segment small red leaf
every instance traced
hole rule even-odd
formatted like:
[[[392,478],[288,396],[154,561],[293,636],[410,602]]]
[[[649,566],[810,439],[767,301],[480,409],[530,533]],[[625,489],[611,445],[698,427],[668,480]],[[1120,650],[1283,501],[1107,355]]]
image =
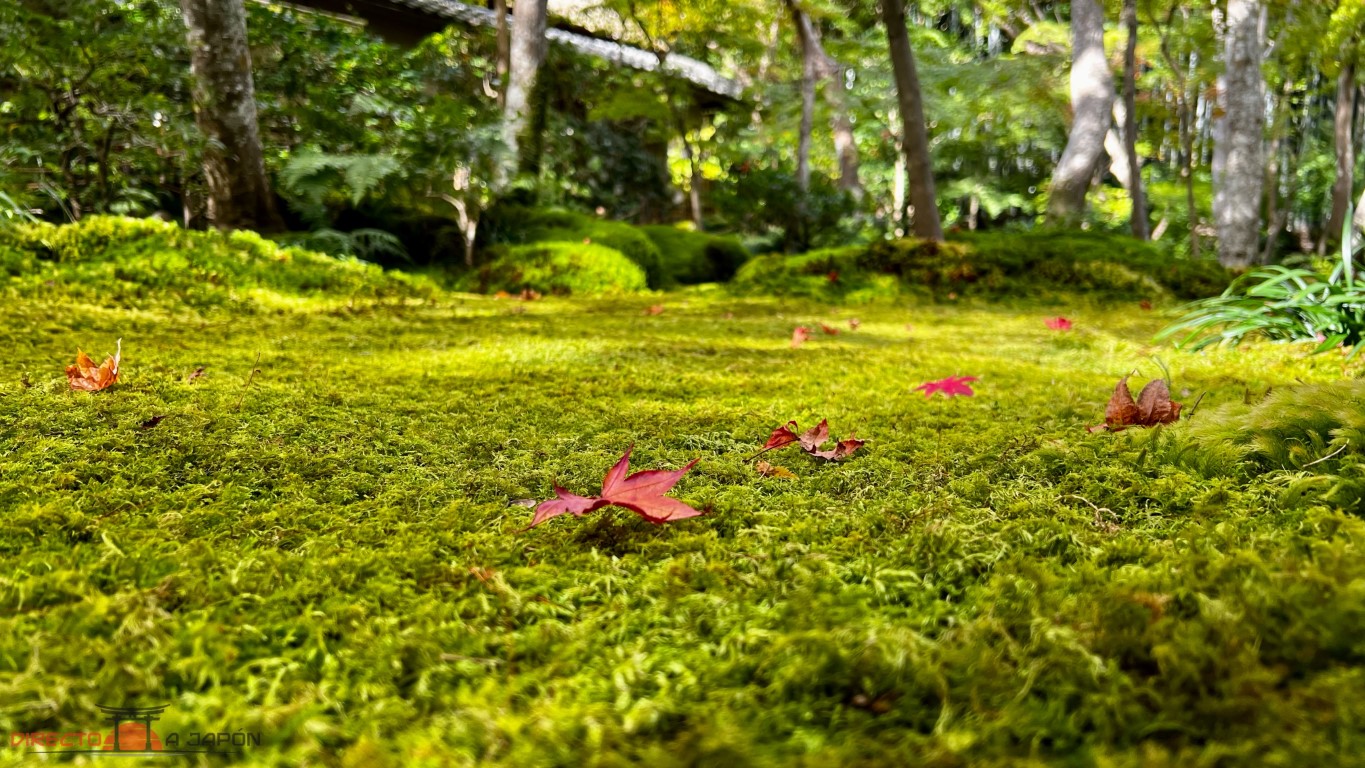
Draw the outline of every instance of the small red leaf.
[[[798,348],[809,339],[811,335],[809,329],[803,326],[797,326],[792,333],[791,344],[791,348]]]
[[[972,397],[975,393],[968,383],[978,381],[978,377],[970,376],[953,376],[942,379],[927,382],[915,388],[915,391],[924,391],[926,399],[937,393],[941,393],[946,397],[963,396]]]
[[[647,470],[628,475],[631,450],[629,447],[620,460],[609,470],[604,478],[601,495],[597,497],[578,496],[556,486],[554,490],[557,498],[540,503],[537,507],[530,528],[551,518],[566,513],[579,517],[606,506],[618,506],[631,510],[652,523],[669,522],[702,515],[701,511],[665,495],[700,459],[694,460],[679,470]]]
[[[1054,317],[1046,320],[1045,323],[1048,328],[1055,331],[1068,331],[1073,329],[1073,322],[1064,317]]]

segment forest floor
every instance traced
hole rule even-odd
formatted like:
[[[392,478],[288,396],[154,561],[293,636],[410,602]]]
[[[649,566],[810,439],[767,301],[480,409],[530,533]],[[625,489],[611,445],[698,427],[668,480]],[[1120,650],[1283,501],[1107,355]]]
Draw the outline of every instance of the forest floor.
[[[0,730],[26,732],[108,729],[95,705],[168,704],[157,733],[259,733],[231,762],[245,766],[1016,765],[1200,766],[1341,764],[1365,746],[1365,523],[1293,485],[1335,461],[1311,444],[1312,471],[1249,472],[1197,432],[1277,389],[1342,379],[1341,356],[1270,344],[1192,355],[1150,342],[1171,315],[1137,306],[940,304],[847,308],[727,297],[699,290],[653,298],[521,301],[466,298],[399,308],[302,307],[238,316],[17,300],[0,314]],[[633,444],[633,468],[673,468],[701,459],[671,494],[710,514],[660,526],[613,507],[527,529],[533,511],[512,501],[551,498],[553,485],[595,496],[604,473]],[[1117,379],[1135,369],[1134,388],[1164,373],[1193,419],[1157,429],[1094,434]],[[751,459],[773,429],[794,418],[804,430],[825,418],[838,439],[853,431],[869,442],[844,463],[823,463],[790,447],[763,456],[796,478],[760,477]],[[100,360],[122,338],[122,379],[98,394],[69,391],[62,371],[80,345]],[[916,386],[952,375],[978,376],[973,397],[925,399]],[[22,765],[32,756],[10,741],[0,765]],[[798,323],[818,329],[799,349],[789,343]],[[1064,313],[1074,329],[1050,331],[1044,320]]]

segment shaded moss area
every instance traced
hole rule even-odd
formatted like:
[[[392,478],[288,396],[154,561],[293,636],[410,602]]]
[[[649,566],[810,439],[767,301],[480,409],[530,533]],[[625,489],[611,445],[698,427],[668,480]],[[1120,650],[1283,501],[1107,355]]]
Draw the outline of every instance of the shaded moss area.
[[[0,315],[0,657],[0,731],[95,729],[103,719],[95,704],[171,704],[158,731],[260,731],[263,742],[234,760],[250,766],[659,765],[1193,766],[1343,764],[1365,749],[1365,527],[1341,482],[1360,476],[1362,401],[1336,356],[1265,343],[1193,356],[1148,345],[1165,318],[1130,302],[946,306],[919,302],[847,309],[805,300],[731,299],[718,292],[665,295],[662,315],[643,314],[658,298],[513,302],[441,294],[419,304],[300,297],[285,310],[245,314],[162,305],[121,307],[12,291]],[[701,457],[675,494],[711,514],[662,527],[613,508],[524,531],[532,512],[509,501],[597,491],[603,472],[633,443],[635,468],[676,467]],[[1158,355],[1194,418],[1160,430],[1090,435],[1117,378],[1137,367],[1135,384],[1161,373]],[[764,457],[795,472],[796,480],[760,478],[747,461],[775,425],[823,419],[870,441],[851,461],[826,465],[789,450]],[[79,346],[102,356],[123,338],[124,376],[110,392],[70,393],[61,372]],[[925,400],[913,386],[952,374],[979,376],[976,398]],[[822,322],[845,330],[790,348],[791,327]],[[1076,324],[1070,333],[1048,331],[1043,319],[1063,313]],[[28,756],[9,748],[0,764],[21,765]]]
[[[1025,232],[955,233],[944,244],[908,239],[819,250],[795,255],[772,254],[756,257],[739,270],[732,288],[740,295],[804,296],[832,302],[857,303],[911,296],[938,299],[971,296],[990,298],[1026,298],[1064,301],[1080,292],[1094,299],[1143,300],[1153,301],[1210,296],[1222,292],[1233,275],[1212,260],[1193,260],[1174,257],[1156,246],[1117,234],[1041,230]]]

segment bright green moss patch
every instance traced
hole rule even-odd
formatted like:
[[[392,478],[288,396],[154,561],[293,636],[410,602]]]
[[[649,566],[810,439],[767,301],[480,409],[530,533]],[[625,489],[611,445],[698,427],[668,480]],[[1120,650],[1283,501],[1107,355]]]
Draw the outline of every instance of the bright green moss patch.
[[[544,294],[565,295],[596,295],[638,292],[646,289],[646,275],[644,270],[617,250],[592,243],[566,242],[545,242],[512,247],[495,260],[467,274],[459,284],[465,290],[483,293],[534,291]]]
[[[313,298],[335,301],[392,302],[433,297],[435,289],[424,281],[355,260],[342,259],[294,248],[283,248],[250,232],[192,232],[157,220],[94,216],[72,225],[28,224],[0,228],[0,290],[11,296],[57,300],[73,299],[129,308],[170,305],[200,308],[218,307],[246,311]]]
[[[247,766],[697,765],[1156,766],[1343,765],[1365,750],[1365,527],[1356,497],[1319,488],[1286,494],[1293,483],[1359,476],[1360,389],[1340,382],[1341,362],[1303,347],[1254,344],[1195,356],[1149,345],[1166,318],[1126,302],[991,307],[914,304],[843,309],[807,300],[737,300],[704,293],[665,295],[663,315],[642,315],[658,298],[516,302],[445,298],[435,305],[359,306],[343,314],[315,304],[246,316],[91,304],[77,286],[69,298],[15,297],[0,306],[0,718],[4,732],[98,727],[96,704],[170,704],[162,730],[259,730],[264,740],[234,762]],[[675,494],[711,515],[657,527],[610,509],[522,532],[532,512],[509,501],[548,498],[554,485],[593,494],[605,470],[633,442],[635,468],[676,467],[701,457]],[[1190,422],[1156,431],[1090,434],[1118,377],[1136,367],[1135,385],[1160,372],[1154,353],[1170,368],[1178,400],[1204,399]],[[765,457],[796,472],[797,480],[760,478],[746,461],[777,424],[820,420],[870,441],[851,461],[831,466],[786,450]],[[124,378],[111,392],[70,393],[61,372],[79,346],[101,354],[123,338]],[[926,400],[911,387],[955,373],[979,376],[976,398]],[[826,322],[845,329],[854,315],[862,327],[790,348],[791,327]],[[1043,319],[1063,313],[1077,324],[1069,334],[1046,330]],[[24,753],[4,749],[0,764],[24,765]],[[1199,455],[1239,445],[1216,462]]]

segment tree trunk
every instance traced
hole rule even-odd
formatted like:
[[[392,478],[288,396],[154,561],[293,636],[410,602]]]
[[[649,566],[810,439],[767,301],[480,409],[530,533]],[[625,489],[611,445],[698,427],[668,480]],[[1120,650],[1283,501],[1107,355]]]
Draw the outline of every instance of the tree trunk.
[[[1213,171],[1215,218],[1219,236],[1219,262],[1235,269],[1255,263],[1259,254],[1260,212],[1265,165],[1263,160],[1264,88],[1261,66],[1263,53],[1260,0],[1228,0],[1225,39],[1224,72],[1218,94],[1222,114],[1217,117],[1216,160]]]
[[[910,204],[913,209],[912,231],[918,237],[934,241],[943,241],[943,233],[937,207],[931,160],[920,87],[906,24],[904,0],[881,0],[883,19],[888,37],[889,49],[898,96],[898,102],[902,125],[902,142],[908,179]]]
[[[1148,240],[1149,228],[1147,204],[1139,160],[1136,147],[1136,48],[1138,40],[1137,0],[1124,0],[1122,19],[1128,34],[1124,60],[1124,83],[1123,102],[1124,106],[1123,133],[1126,155],[1131,177],[1129,190],[1132,201],[1131,224],[1133,235],[1140,240]]]
[[[1338,79],[1334,123],[1334,136],[1336,160],[1336,176],[1332,191],[1330,215],[1319,252],[1325,252],[1327,245],[1338,242],[1344,225],[1354,186],[1353,173],[1355,160],[1354,155],[1354,98],[1355,90],[1353,64],[1343,64]]]
[[[196,122],[205,137],[204,168],[209,193],[207,217],[218,229],[253,229],[261,231],[283,230],[265,169],[258,122],[243,0],[180,0],[188,32]]]
[[[814,83],[820,80],[825,80],[824,94],[831,110],[831,125],[836,156],[839,164],[839,188],[848,192],[856,199],[861,199],[864,191],[859,178],[859,158],[840,68],[823,48],[819,32],[795,0],[786,0],[792,15],[803,57],[803,129],[807,120],[807,103],[813,113]],[[810,102],[806,101],[807,96],[806,85],[808,78],[810,83]],[[803,136],[808,137],[808,132],[803,130]]]
[[[508,9],[507,0],[495,0],[494,7],[496,18],[496,41],[497,47],[495,67],[496,76],[498,81],[498,105],[505,108],[506,96],[509,86],[510,62],[510,31],[508,23]]]
[[[507,154],[497,179],[496,187],[503,188],[521,165],[520,141],[528,126],[533,105],[531,101],[540,67],[543,62],[546,48],[547,0],[518,0],[512,15],[508,76],[504,102],[502,138]]]
[[[701,186],[703,179],[696,150],[687,137],[687,128],[683,120],[679,119],[679,132],[682,148],[683,157],[687,161],[689,169],[689,187],[688,191],[689,207],[692,221],[697,231],[704,231],[704,221],[701,197]]]
[[[1110,127],[1114,96],[1114,88],[1104,49],[1103,32],[1103,10],[1096,0],[1073,0],[1071,26],[1072,49],[1073,53],[1070,79],[1071,99],[1074,116],[1066,147],[1054,172],[1049,197],[1047,215],[1049,223],[1070,226],[1078,224],[1085,211],[1085,198],[1093,176],[1104,153],[1104,138]]]
[[[803,63],[800,88],[801,100],[801,114],[798,137],[797,160],[797,177],[798,187],[803,195],[809,192],[810,182],[810,150],[813,125],[815,94],[815,85],[818,67],[816,60],[817,52],[813,41],[815,34],[809,18],[793,0],[788,0],[788,6],[796,30]]]

